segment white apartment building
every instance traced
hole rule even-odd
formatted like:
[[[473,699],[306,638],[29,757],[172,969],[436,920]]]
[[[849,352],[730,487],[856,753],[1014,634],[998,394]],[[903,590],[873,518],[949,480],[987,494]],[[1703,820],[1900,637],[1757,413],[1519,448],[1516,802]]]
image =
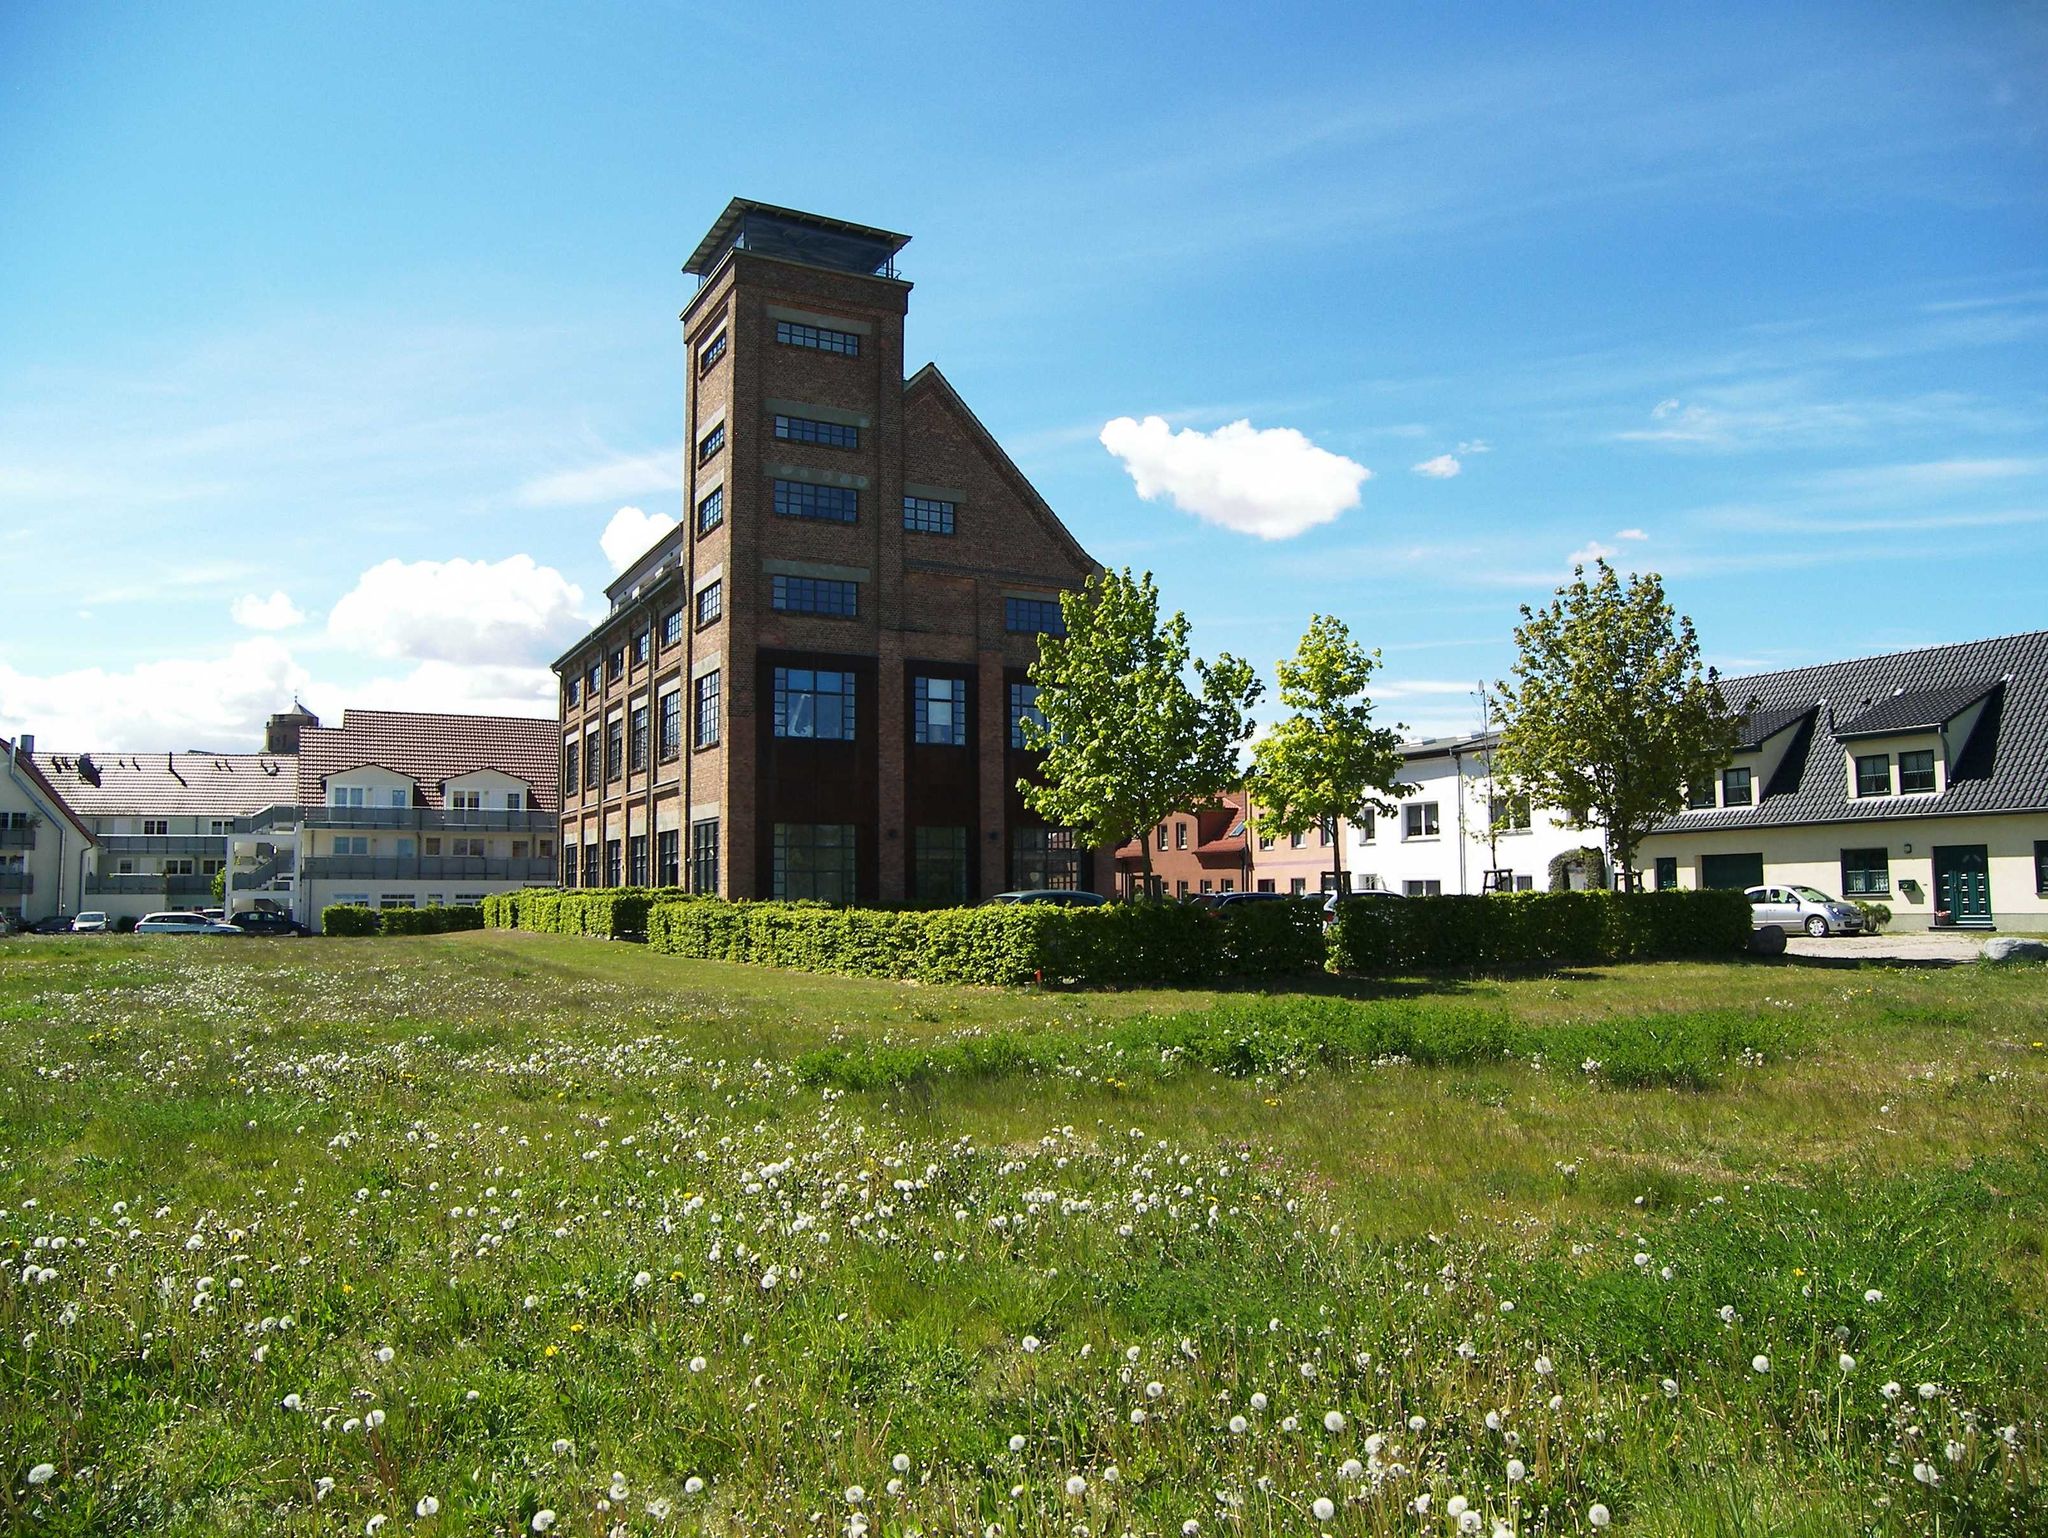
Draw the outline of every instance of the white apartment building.
[[[24,736],[14,743],[0,738],[0,916],[19,924],[79,911],[84,879],[94,857],[94,841],[90,830],[34,764],[34,737]]]

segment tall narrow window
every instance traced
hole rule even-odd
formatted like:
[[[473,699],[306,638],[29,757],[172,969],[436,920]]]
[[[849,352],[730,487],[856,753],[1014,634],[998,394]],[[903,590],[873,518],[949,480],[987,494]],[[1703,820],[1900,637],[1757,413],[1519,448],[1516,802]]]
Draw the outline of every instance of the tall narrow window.
[[[563,786],[564,794],[573,796],[579,793],[580,785],[579,777],[580,755],[577,746],[572,740],[563,747]]]
[[[585,736],[583,758],[583,779],[586,787],[594,791],[600,784],[601,774],[600,741],[595,729]]]
[[[659,753],[661,761],[666,762],[674,759],[680,755],[682,734],[681,719],[681,690],[671,690],[660,697],[659,716]]]
[[[648,839],[645,834],[631,835],[628,841],[628,884],[635,887],[645,887],[648,883],[649,868],[648,863]]]
[[[1009,686],[1010,709],[1010,723],[1009,739],[1011,748],[1023,749],[1028,746],[1024,734],[1023,723],[1028,720],[1041,729],[1045,727],[1045,718],[1038,706],[1038,690],[1035,684],[1012,682]]]
[[[664,615],[662,622],[662,643],[665,648],[674,646],[680,643],[683,633],[683,614],[681,609],[677,608]]]
[[[597,887],[602,885],[599,846],[594,843],[584,845],[582,863],[583,875],[581,884],[586,887]]]
[[[720,703],[721,671],[713,670],[695,680],[693,743],[696,748],[703,749],[718,745],[721,737],[721,714]]]
[[[691,841],[688,879],[690,892],[700,895],[716,895],[719,889],[718,870],[720,854],[718,818],[695,820],[691,825]]]
[[[605,841],[605,885],[609,887],[617,887],[623,884],[622,842],[618,838]]]
[[[773,730],[775,737],[851,741],[855,739],[855,676],[851,672],[776,667],[774,671]]]
[[[1753,771],[1748,767],[1731,767],[1723,772],[1722,780],[1723,794],[1723,805],[1727,807],[1746,806],[1753,804]]]
[[[722,579],[711,582],[698,592],[696,599],[696,627],[701,630],[717,622],[722,617]]]
[[[722,486],[711,489],[697,504],[697,531],[700,536],[708,534],[722,524],[724,499]]]
[[[959,746],[966,743],[966,684],[964,680],[934,677],[917,677],[914,681],[914,739],[917,743]]]
[[[659,831],[656,836],[656,881],[659,886],[665,888],[677,888],[680,884],[680,835],[678,830]]]
[[[649,741],[649,710],[644,704],[633,709],[631,713],[631,730],[629,742],[629,772],[640,773],[647,768]]]
[[[921,906],[960,906],[968,901],[968,830],[964,827],[917,827],[913,835],[913,897]]]
[[[623,753],[624,725],[621,718],[614,717],[606,723],[604,749],[604,769],[606,782],[618,780],[623,773]]]

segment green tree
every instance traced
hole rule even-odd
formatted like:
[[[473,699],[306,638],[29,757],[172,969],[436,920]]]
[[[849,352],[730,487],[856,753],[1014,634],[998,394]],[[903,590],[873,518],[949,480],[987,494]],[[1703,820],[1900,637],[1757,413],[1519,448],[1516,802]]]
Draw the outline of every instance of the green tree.
[[[1250,664],[1224,653],[1212,664],[1190,656],[1187,619],[1178,611],[1162,623],[1157,589],[1149,572],[1135,579],[1128,569],[1092,576],[1081,591],[1061,595],[1065,635],[1044,635],[1030,672],[1044,724],[1024,722],[1025,745],[1043,751],[1042,779],[1018,782],[1025,804],[1053,824],[1072,828],[1085,843],[1117,845],[1137,837],[1142,851],[1145,892],[1153,893],[1150,829],[1171,812],[1209,806],[1240,777],[1238,749],[1255,727],[1247,713],[1263,691]]]
[[[1277,665],[1280,702],[1293,712],[1253,747],[1249,787],[1259,808],[1261,829],[1291,836],[1315,827],[1329,835],[1334,889],[1345,892],[1342,823],[1370,811],[1389,814],[1414,787],[1400,783],[1399,729],[1373,725],[1372,702],[1365,691],[1379,657],[1353,641],[1346,626],[1335,617],[1315,614],[1293,657]]]
[[[211,888],[212,901],[217,904],[223,903],[225,899],[226,873],[224,868],[213,873]]]
[[[1537,803],[1556,808],[1573,829],[1602,829],[1627,890],[1635,890],[1634,854],[1646,832],[1683,806],[1686,785],[1719,770],[1739,740],[1740,716],[1722,700],[1714,669],[1703,667],[1692,620],[1674,613],[1657,573],[1631,575],[1627,584],[1601,559],[1590,582],[1583,566],[1541,611],[1522,606],[1513,681],[1496,685],[1503,733],[1494,766]]]

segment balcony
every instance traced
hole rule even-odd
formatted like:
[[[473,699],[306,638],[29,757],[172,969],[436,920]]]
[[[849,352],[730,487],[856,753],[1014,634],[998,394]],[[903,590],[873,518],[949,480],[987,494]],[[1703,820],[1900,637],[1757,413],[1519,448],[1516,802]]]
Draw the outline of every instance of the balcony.
[[[237,834],[249,835],[304,826],[310,828],[464,833],[503,832],[551,835],[558,831],[558,813],[538,810],[450,810],[422,807],[350,807],[279,804],[235,821]]]
[[[99,836],[97,842],[105,852],[120,855],[144,855],[148,856],[187,855],[217,857],[222,855],[226,834],[186,834],[164,835],[107,834]]]
[[[552,857],[511,859],[440,856],[320,856],[300,860],[299,873],[302,880],[397,881],[460,881],[553,883],[558,872]]]
[[[32,872],[18,870],[0,871],[0,894],[32,893],[34,889]]]
[[[8,826],[0,827],[0,849],[31,849],[36,848],[38,825],[32,823],[24,826]]]
[[[84,881],[86,893],[113,896],[206,896],[211,894],[214,878],[210,875],[167,875],[160,873],[89,873]]]

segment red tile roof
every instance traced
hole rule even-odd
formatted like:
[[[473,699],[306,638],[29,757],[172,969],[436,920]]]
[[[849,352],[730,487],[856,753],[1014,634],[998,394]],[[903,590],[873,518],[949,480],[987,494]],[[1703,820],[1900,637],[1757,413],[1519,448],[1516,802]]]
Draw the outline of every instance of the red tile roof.
[[[378,765],[414,779],[427,806],[442,807],[444,781],[475,771],[494,769],[527,783],[536,810],[560,810],[561,732],[555,719],[347,709],[338,728],[306,728],[301,735],[298,765],[298,800],[305,804],[324,803],[326,779],[366,765]]]
[[[17,768],[45,799],[54,811],[66,819],[84,837],[88,844],[96,842],[94,836],[81,820],[78,814],[36,763],[32,755],[16,755],[14,743],[0,738],[0,757],[13,758]]]

